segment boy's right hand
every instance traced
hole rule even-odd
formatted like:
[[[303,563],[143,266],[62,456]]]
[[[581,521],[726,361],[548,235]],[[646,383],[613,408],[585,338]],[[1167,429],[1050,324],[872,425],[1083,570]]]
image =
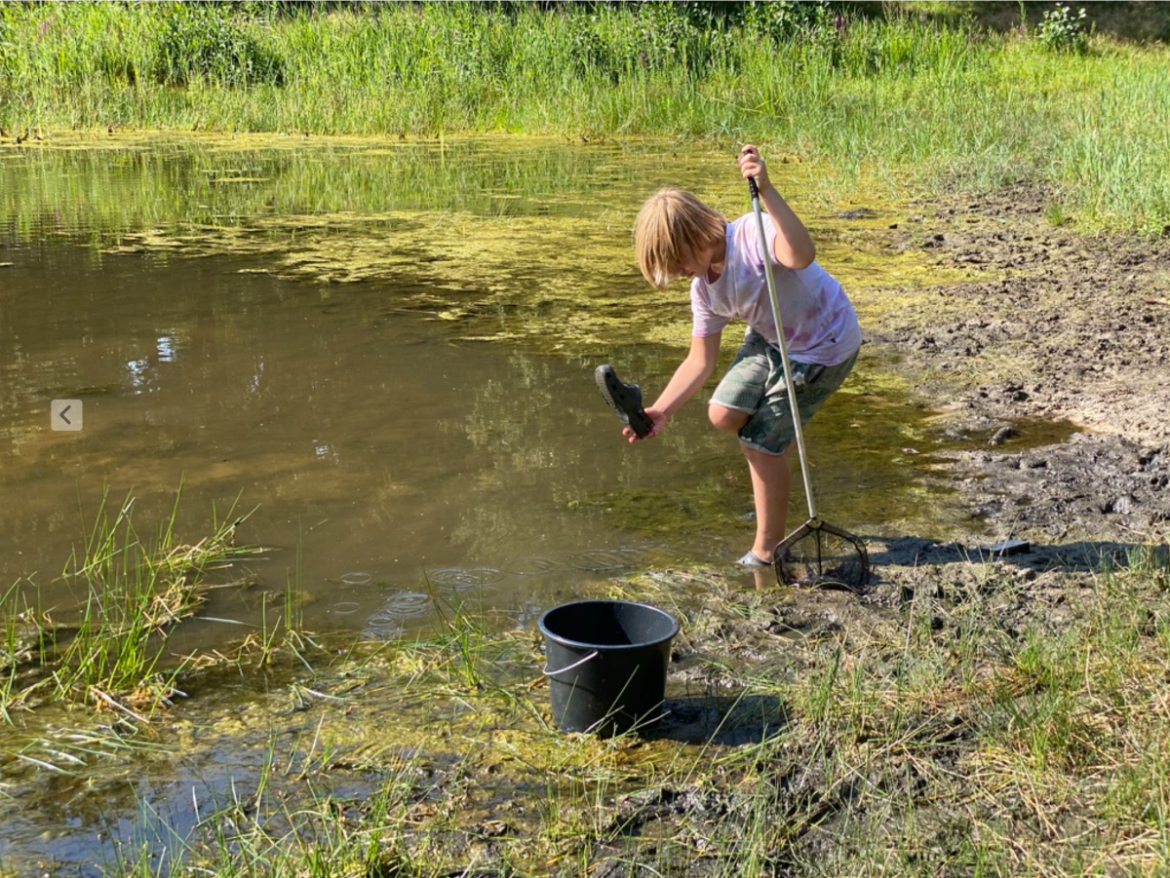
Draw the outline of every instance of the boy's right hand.
[[[772,185],[768,176],[767,169],[764,161],[755,145],[749,144],[743,147],[737,159],[743,179],[754,179],[758,187],[762,190]]]
[[[653,438],[659,434],[664,427],[668,417],[665,413],[653,408],[647,408],[643,410],[653,423],[653,427],[647,435],[641,438],[645,440]],[[633,443],[640,440],[633,429],[627,426],[623,428],[623,434],[627,437],[629,442]]]

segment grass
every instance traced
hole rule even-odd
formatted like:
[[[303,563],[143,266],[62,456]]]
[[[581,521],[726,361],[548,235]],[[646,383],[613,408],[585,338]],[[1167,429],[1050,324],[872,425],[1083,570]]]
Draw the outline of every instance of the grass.
[[[637,875],[717,876],[804,875],[1076,876],[1160,874],[1170,862],[1170,791],[1166,771],[1170,701],[1162,690],[1170,667],[1169,567],[1164,552],[1142,551],[1092,572],[1055,569],[1024,576],[1008,565],[971,563],[922,576],[901,608],[883,609],[914,573],[898,571],[874,603],[853,609],[833,593],[743,592],[714,573],[654,571],[612,585],[622,597],[649,600],[678,614],[685,624],[677,648],[699,650],[683,696],[675,683],[670,707],[682,717],[666,735],[628,735],[608,740],[558,733],[547,721],[546,691],[530,684],[540,659],[527,632],[494,633],[481,614],[451,602],[432,634],[352,647],[286,687],[310,696],[298,715],[296,737],[274,729],[251,775],[192,803],[198,829],[183,835],[157,810],[136,845],[122,846],[107,874],[328,875],[577,875],[618,868]],[[725,736],[751,698],[782,702],[784,720],[766,725],[746,712],[746,736],[734,743]],[[682,735],[688,703],[711,714],[698,734]]]
[[[1083,52],[1059,51],[1035,18],[1026,30],[997,34],[928,5],[886,4],[880,17],[813,4],[728,5],[720,16],[701,4],[567,5],[548,12],[533,5],[384,4],[328,9],[251,5],[189,9],[178,4],[5,5],[0,11],[0,127],[16,136],[65,129],[143,128],[188,131],[255,131],[406,138],[489,132],[562,135],[577,140],[647,135],[739,141],[751,138],[826,164],[826,185],[840,192],[875,174],[890,188],[953,181],[966,188],[992,187],[1022,179],[1054,188],[1059,209],[1090,228],[1113,227],[1160,233],[1170,222],[1170,135],[1161,123],[1170,108],[1170,67],[1163,44],[1137,46],[1096,35]]]
[[[142,536],[133,521],[133,496],[115,508],[104,493],[91,522],[85,528],[85,539],[67,562],[62,578],[81,592],[76,609],[42,607],[36,589],[23,582],[13,585],[0,603],[3,612],[6,663],[2,710],[9,721],[12,709],[39,700],[87,703],[142,721],[179,693],[174,682],[183,669],[166,655],[166,637],[177,623],[192,616],[205,600],[210,584],[206,575],[257,553],[258,548],[235,546],[235,529],[247,516],[238,516],[234,507],[221,519],[213,514],[212,533],[193,544],[180,542],[175,529],[181,489],[169,516],[151,540]]]

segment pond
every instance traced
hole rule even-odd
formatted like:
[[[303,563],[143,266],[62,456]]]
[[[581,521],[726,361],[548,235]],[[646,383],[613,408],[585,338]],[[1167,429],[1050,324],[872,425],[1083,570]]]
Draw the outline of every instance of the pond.
[[[393,631],[427,615],[435,589],[471,590],[533,614],[580,579],[641,563],[648,553],[725,564],[751,539],[750,489],[736,445],[708,428],[701,403],[688,407],[660,440],[629,448],[592,382],[593,367],[607,361],[652,392],[670,376],[688,328],[684,284],[662,295],[648,291],[632,263],[628,231],[642,196],[673,180],[741,210],[721,154],[671,145],[476,141],[412,143],[175,140],[159,137],[6,153],[3,172],[4,271],[0,274],[0,478],[6,498],[0,572],[7,583],[29,575],[54,607],[69,603],[58,576],[104,489],[116,500],[133,494],[140,522],[163,520],[182,485],[181,524],[195,541],[215,510],[249,512],[238,538],[274,549],[252,571],[266,589],[303,588],[307,625]],[[879,390],[881,365],[868,358],[851,387],[810,426],[810,447],[823,512],[863,534],[899,521],[920,528],[936,514],[914,521],[931,458],[903,452],[933,450],[922,411]],[[251,593],[216,596],[206,615],[254,623],[258,599]],[[52,400],[79,400],[84,420],[79,432],[50,430]],[[208,622],[198,635],[214,642],[227,635]]]
[[[432,623],[443,603],[490,606],[521,628],[592,583],[649,565],[714,565],[755,584],[732,566],[753,535],[750,486],[736,443],[710,429],[699,401],[684,409],[661,439],[631,447],[595,388],[593,370],[605,361],[652,394],[667,381],[688,341],[689,311],[683,284],[661,294],[648,288],[634,267],[629,231],[641,199],[668,182],[692,188],[731,215],[749,209],[730,158],[713,147],[671,142],[588,143],[521,139],[393,141],[126,135],[6,148],[0,156],[0,516],[0,585],[16,584],[65,621],[80,600],[61,575],[106,492],[115,506],[131,496],[141,532],[150,534],[180,500],[177,527],[192,542],[210,530],[212,516],[242,516],[237,539],[267,548],[248,564],[248,585],[219,591],[175,637],[175,652],[216,648],[263,622],[275,596],[295,589],[306,627],[387,639]],[[807,429],[814,484],[824,516],[862,535],[907,533],[941,538],[975,526],[936,468],[936,453],[954,445],[867,345],[854,378]],[[779,162],[772,173],[823,240],[821,261],[848,281],[861,311],[878,307],[866,294],[893,270],[930,277],[910,256],[880,250],[881,218],[842,219],[818,201],[801,202],[811,171]],[[38,822],[20,821],[0,850],[85,859],[67,839],[87,821],[74,815],[30,848]],[[52,430],[53,400],[72,400],[81,429]],[[791,519],[803,517],[804,499],[796,488]]]

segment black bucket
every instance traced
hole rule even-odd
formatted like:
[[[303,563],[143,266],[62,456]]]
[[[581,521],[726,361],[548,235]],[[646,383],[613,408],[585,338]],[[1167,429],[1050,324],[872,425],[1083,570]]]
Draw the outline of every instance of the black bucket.
[[[655,723],[660,719],[671,643],[680,626],[669,613],[649,605],[622,601],[597,600],[567,603],[546,611],[538,621],[547,652],[545,674],[549,677],[553,719],[560,731],[593,732],[605,738]]]

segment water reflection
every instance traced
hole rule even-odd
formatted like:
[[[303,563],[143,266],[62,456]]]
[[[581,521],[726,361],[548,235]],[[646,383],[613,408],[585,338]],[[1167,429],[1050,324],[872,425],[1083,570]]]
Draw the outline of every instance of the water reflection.
[[[394,594],[433,587],[494,588],[522,606],[539,580],[561,577],[565,586],[627,568],[638,559],[613,550],[634,535],[667,544],[676,555],[715,560],[738,557],[750,528],[750,497],[736,445],[708,429],[699,402],[683,412],[663,439],[631,450],[589,379],[598,361],[618,362],[648,388],[662,386],[678,356],[668,345],[631,342],[686,333],[684,290],[666,306],[632,270],[628,223],[669,151],[672,181],[706,187],[727,160],[718,150],[617,142],[587,149],[545,142],[380,145],[359,141],[308,147],[257,139],[186,141],[129,138],[103,150],[18,152],[0,164],[0,215],[8,246],[0,307],[0,486],[13,499],[0,538],[0,577],[33,573],[55,599],[53,576],[82,534],[78,512],[108,485],[113,495],[135,491],[143,517],[166,514],[178,484],[185,484],[182,526],[197,539],[213,506],[260,505],[241,537],[278,549],[253,574],[266,588],[302,587],[307,622],[360,624]],[[930,477],[930,440],[920,436],[921,413],[867,388],[865,362],[852,385],[810,427],[821,504],[849,528],[938,514],[921,507],[922,483]],[[87,427],[70,439],[45,429],[45,407],[51,398],[84,399]],[[215,594],[210,613],[254,621],[257,602],[247,595]],[[744,194],[729,184],[711,199],[737,211]],[[887,450],[913,445],[926,452],[910,462],[892,459]],[[341,578],[357,569],[372,577],[362,586]],[[343,615],[328,609],[352,600],[361,608]]]
[[[586,146],[541,139],[410,141],[345,140],[304,142],[266,135],[223,137],[189,135],[173,138],[126,133],[78,147],[61,139],[59,150],[48,144],[35,150],[0,144],[0,212],[0,223],[26,233],[43,229],[96,237],[176,223],[243,225],[256,217],[396,210],[475,213],[494,217],[597,215],[624,201],[635,204],[646,183],[645,160],[669,155],[676,179],[695,176],[695,168],[727,158],[716,148],[679,151],[675,145],[643,141],[613,141]],[[226,179],[247,177],[248,185],[221,185]],[[386,218],[383,233],[406,221]]]
[[[178,352],[178,345],[177,341],[174,337],[164,335],[157,338],[156,349],[159,363],[170,363],[175,362]]]
[[[713,149],[679,150],[675,144],[612,144],[590,149],[533,142],[392,147],[367,142],[296,148],[264,139],[175,141],[127,137],[100,151],[19,151],[0,163],[0,228],[8,267],[0,278],[0,581],[31,575],[58,621],[78,599],[56,579],[104,489],[117,499],[133,491],[144,537],[170,512],[180,483],[185,493],[176,530],[191,542],[206,534],[211,511],[258,508],[241,529],[240,540],[273,548],[251,566],[249,585],[215,591],[202,617],[178,626],[173,652],[215,648],[267,622],[273,609],[295,600],[307,629],[335,628],[387,640],[417,630],[450,606],[502,609],[514,625],[532,626],[543,610],[631,571],[692,561],[730,565],[751,537],[751,496],[736,443],[710,430],[700,402],[679,413],[662,439],[631,448],[594,388],[593,368],[609,360],[650,389],[661,387],[673,370],[686,330],[685,291],[651,295],[632,266],[627,233],[635,210],[670,155],[670,182],[697,188],[731,213],[742,208],[742,187],[707,188],[730,159]],[[959,519],[931,470],[931,452],[941,444],[920,411],[882,389],[871,358],[808,429],[820,505],[849,530],[927,532],[942,537]],[[169,809],[135,823],[190,830],[192,816],[178,800],[222,801],[235,773],[256,773],[240,734],[268,734],[268,716],[240,711],[217,743],[200,737],[203,761],[162,760],[134,792]],[[5,814],[7,839],[18,838],[23,856],[93,863],[94,804],[125,792],[123,763],[92,788],[62,777],[50,794],[72,804],[62,813]],[[84,400],[86,428],[78,434],[50,431],[47,406],[54,397]],[[214,704],[252,703],[256,692],[219,689]],[[65,840],[35,840],[43,825],[55,826]],[[890,451],[910,446],[923,453],[906,459]],[[131,822],[117,818],[121,838],[131,836]],[[0,857],[14,848],[0,836]]]

